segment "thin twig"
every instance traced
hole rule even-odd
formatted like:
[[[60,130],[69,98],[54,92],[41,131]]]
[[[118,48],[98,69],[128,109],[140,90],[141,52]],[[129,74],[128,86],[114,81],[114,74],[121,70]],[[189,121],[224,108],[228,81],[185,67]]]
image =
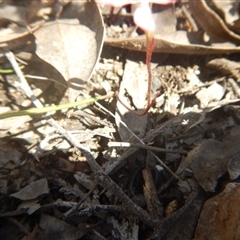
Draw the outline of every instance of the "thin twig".
[[[234,80],[233,78],[228,78],[227,80],[230,84],[232,86],[233,90],[239,99],[240,95],[240,89],[238,85]]]
[[[62,84],[62,83],[54,79],[45,77],[30,75],[25,75],[26,78],[37,79],[38,80],[47,81],[51,81],[62,86],[66,88],[68,86],[66,84]]]
[[[124,210],[123,206],[115,205],[95,205],[91,206],[80,211],[79,216],[88,215],[88,217],[91,213],[93,215],[98,213],[99,212],[103,212],[105,211],[113,213],[120,213],[124,211]]]
[[[80,201],[74,206],[66,212],[64,214],[65,217],[67,217],[74,212],[76,212],[79,208],[86,200],[93,192],[96,188],[97,185],[96,185],[91,189],[90,190],[81,200],[82,201]]]
[[[197,25],[193,18],[187,9],[185,5],[182,5],[182,10],[190,24],[191,24],[193,32],[197,32],[199,30]]]
[[[175,174],[165,163],[161,160],[160,159],[157,155],[152,152],[151,153],[158,161],[163,167],[169,171],[171,175],[175,177],[177,180],[182,181],[178,176],[178,175]]]
[[[108,147],[113,147],[126,148],[135,147],[144,149],[152,151],[163,152],[169,153],[182,154],[184,155],[188,153],[186,151],[176,150],[161,148],[151,146],[140,144],[124,142],[109,142],[108,145]]]

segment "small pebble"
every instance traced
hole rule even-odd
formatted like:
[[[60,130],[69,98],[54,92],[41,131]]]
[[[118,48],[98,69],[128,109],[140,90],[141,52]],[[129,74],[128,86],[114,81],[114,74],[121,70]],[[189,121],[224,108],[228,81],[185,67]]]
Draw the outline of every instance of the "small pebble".
[[[34,89],[32,90],[34,95],[37,97],[43,93],[43,91],[39,88]]]
[[[118,80],[118,78],[113,72],[109,71],[108,71],[106,75],[106,78],[112,80]]]
[[[6,113],[11,111],[11,108],[9,107],[0,107],[0,114]]]
[[[23,107],[29,107],[31,104],[31,100],[27,99],[23,101],[21,105]]]
[[[121,77],[122,75],[123,77],[123,71],[124,73],[123,69],[118,69],[117,71],[117,75]]]
[[[117,33],[121,33],[122,32],[122,28],[119,26],[113,26],[113,24],[110,28]]]
[[[122,24],[122,29],[123,31],[127,31],[128,27],[129,26],[125,23]]]

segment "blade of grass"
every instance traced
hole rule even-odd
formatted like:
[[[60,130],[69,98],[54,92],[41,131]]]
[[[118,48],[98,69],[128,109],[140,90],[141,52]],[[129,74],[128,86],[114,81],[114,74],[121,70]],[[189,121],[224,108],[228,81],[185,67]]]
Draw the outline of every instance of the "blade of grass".
[[[51,106],[40,108],[32,108],[24,110],[14,112],[10,112],[2,114],[0,114],[0,119],[4,119],[6,118],[19,116],[30,115],[35,115],[49,112],[54,111],[70,108],[86,104],[90,104],[95,102],[101,100],[113,97],[115,93],[111,93],[103,96],[99,96],[75,102],[64,104]]]

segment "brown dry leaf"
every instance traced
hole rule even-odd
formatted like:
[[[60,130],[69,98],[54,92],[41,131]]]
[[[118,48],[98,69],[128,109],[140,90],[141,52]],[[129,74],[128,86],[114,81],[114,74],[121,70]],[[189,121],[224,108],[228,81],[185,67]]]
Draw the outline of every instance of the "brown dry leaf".
[[[211,9],[209,7],[204,0],[198,1],[189,1],[191,11],[193,18],[197,20],[204,30],[211,36],[216,36],[226,41],[227,42],[212,42],[205,42],[203,32],[201,31],[196,32],[176,31],[176,26],[174,29],[174,24],[176,24],[175,18],[168,9],[167,13],[163,11],[155,14],[155,17],[163,23],[156,31],[154,35],[155,37],[155,46],[154,51],[164,53],[178,53],[185,54],[186,52],[189,54],[215,54],[240,52],[240,47],[238,47],[240,40],[240,36],[229,30],[221,18]],[[113,46],[130,49],[130,50],[145,51],[146,49],[146,40],[145,36],[139,36],[141,37],[125,38],[119,39],[109,38],[105,40],[106,44]]]
[[[215,46],[206,46],[202,44],[202,37],[199,33],[191,32],[193,33],[188,33],[184,31],[177,31],[174,33],[172,33],[165,36],[163,35],[155,35],[155,45],[154,52],[168,53],[181,54],[185,54],[186,52],[189,54],[200,54],[198,55],[207,54],[216,54],[227,53],[227,54],[240,52],[240,48],[233,44],[228,42],[222,44],[218,46],[215,43]],[[112,46],[123,48],[131,50],[142,51],[146,51],[146,37],[144,36],[134,38],[114,39],[109,38],[105,40],[105,43]]]
[[[198,182],[205,191],[214,192],[219,178],[225,173],[227,172],[228,168],[228,163],[234,155],[240,154],[239,144],[240,140],[240,127],[236,125],[232,130],[229,136],[222,142],[212,139],[206,139],[201,142],[201,144],[191,151],[188,155],[187,160],[189,164],[193,171],[194,175]]]
[[[97,61],[101,51],[104,32],[101,16],[95,2],[87,2],[77,1],[68,5],[63,11],[59,20],[49,21],[35,33],[37,46],[37,50],[36,52],[38,56],[48,62],[58,70],[69,84],[69,100],[74,101],[79,94],[79,93],[90,77]],[[91,15],[91,22],[89,16]]]
[[[240,211],[239,207],[240,203],[240,197],[239,199],[240,191],[240,183],[229,183],[226,187],[224,191],[218,195],[206,201],[202,210],[197,227],[196,231],[195,240],[203,240],[208,239],[215,240],[240,239],[240,217],[239,219]]]
[[[207,64],[207,66],[217,70],[218,71],[219,71],[226,75],[232,75],[239,83],[240,81],[239,70],[240,64],[238,62],[229,60],[230,59],[222,58],[211,59]]]
[[[236,24],[238,21],[240,16],[239,13],[239,8],[240,4],[239,1],[233,0],[222,1],[216,0],[212,0],[212,3],[216,9],[219,13],[219,15],[222,15],[225,22],[228,26],[234,28],[236,31]]]
[[[213,10],[210,7],[205,0],[200,0],[198,1],[189,1],[189,5],[192,13],[197,20],[198,22],[201,26],[210,36],[210,37],[214,37],[218,39],[232,42],[238,44],[240,43],[240,36],[229,30],[225,23],[217,13]]]

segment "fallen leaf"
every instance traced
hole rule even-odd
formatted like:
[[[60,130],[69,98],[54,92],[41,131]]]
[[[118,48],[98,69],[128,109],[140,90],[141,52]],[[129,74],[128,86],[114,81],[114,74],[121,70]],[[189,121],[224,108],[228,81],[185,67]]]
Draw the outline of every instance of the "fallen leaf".
[[[95,2],[84,2],[78,1],[72,3],[65,7],[59,19],[47,22],[42,28],[35,32],[37,48],[36,52],[38,56],[46,61],[56,68],[63,76],[69,85],[69,100],[70,102],[74,101],[81,91],[90,77],[101,52],[104,31],[101,16]],[[93,17],[89,21],[89,14]]]
[[[202,109],[206,108],[210,102],[214,101],[218,101],[221,100],[225,93],[225,87],[218,83],[213,83],[212,85],[206,88],[202,88],[201,90],[197,92],[196,97],[200,102],[200,105]]]
[[[196,231],[195,240],[204,240],[208,239],[215,240],[239,239],[240,235],[240,220],[239,216],[240,214],[240,210],[239,206],[240,204],[240,197],[239,199],[240,191],[240,183],[228,183],[223,192],[212,198],[206,201],[203,207],[198,223]]]
[[[48,184],[46,178],[42,178],[42,179],[36,181],[30,184],[23,188],[18,192],[11,194],[10,196],[23,200],[31,200],[36,198],[44,194],[48,194],[49,193]]]
[[[172,33],[165,36],[163,35],[155,35],[155,43],[154,52],[166,53],[183,54],[187,52],[189,54],[200,54],[198,55],[207,54],[216,54],[227,53],[227,54],[240,52],[240,47],[230,42],[226,42],[219,45],[215,44],[211,46],[203,44],[202,36],[197,32],[188,33],[184,31],[177,31],[174,33]],[[140,51],[146,51],[146,37],[144,36],[133,38],[127,38],[119,39],[107,38],[105,41],[106,44],[113,46],[131,50]]]
[[[240,82],[239,71],[239,66],[240,66],[238,62],[229,60],[230,59],[222,58],[211,59],[207,64],[207,66],[212,68],[216,70],[217,71],[219,71],[226,75],[231,75],[239,82]]]
[[[37,211],[37,210],[41,208],[41,205],[37,203],[39,201],[36,199],[31,200],[24,201],[18,206],[18,210],[23,209],[27,209],[27,213],[30,215]]]
[[[185,54],[186,52],[189,54],[205,54],[228,53],[240,52],[239,41],[240,43],[240,36],[229,29],[228,28],[218,14],[211,9],[204,0],[198,1],[189,1],[190,9],[192,11],[188,14],[192,14],[193,18],[197,20],[203,29],[212,37],[211,41],[206,41],[204,38],[204,34],[202,31],[190,32],[178,30],[176,32],[176,26],[174,27],[174,22],[176,24],[176,20],[169,10],[165,14],[164,11],[154,14],[156,18],[160,18],[163,23],[162,25],[157,24],[157,28],[154,34],[155,40],[155,45],[154,52],[181,54]],[[113,39],[115,38],[108,38],[105,40],[106,44],[117,47],[131,49],[129,50],[146,51],[146,40],[145,36],[138,36],[140,37]],[[222,41],[215,41],[216,37],[221,39]],[[167,15],[168,20],[164,19]]]
[[[228,164],[228,171],[231,179],[233,180],[237,179],[240,175],[240,155],[235,155],[237,156],[234,156]]]
[[[232,130],[229,136],[225,138],[222,142],[212,139],[204,139],[201,144],[192,150],[188,155],[187,160],[189,164],[193,171],[194,175],[198,182],[202,187],[205,191],[214,192],[219,179],[223,174],[227,172],[228,167],[228,163],[234,155],[240,154],[239,144],[240,138],[240,127],[236,125]]]
[[[210,37],[214,37],[221,40],[228,41],[238,44],[239,44],[240,40],[240,35],[236,34],[230,30],[228,28],[224,22],[216,12],[210,8],[210,7],[205,0],[200,0],[198,1],[189,1],[189,3],[190,9],[193,15],[204,30],[208,33]]]
[[[216,9],[223,17],[224,21],[227,25],[230,28],[234,30],[240,29],[237,27],[237,23],[239,19],[239,1],[233,0],[224,1],[212,0],[212,3],[213,5]]]
[[[16,166],[20,166],[21,162],[22,153],[15,149],[9,146],[7,142],[1,140],[0,143],[0,167],[3,167],[10,162],[13,162]]]

